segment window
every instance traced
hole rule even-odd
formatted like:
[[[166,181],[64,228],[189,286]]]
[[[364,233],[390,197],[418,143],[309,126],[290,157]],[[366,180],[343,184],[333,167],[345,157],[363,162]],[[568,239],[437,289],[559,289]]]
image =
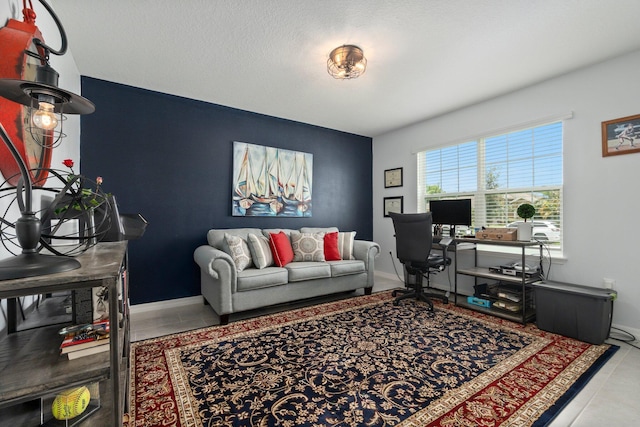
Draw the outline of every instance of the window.
[[[520,219],[515,212],[521,203],[531,203],[536,209],[533,233],[535,238],[548,242],[551,248],[560,248],[561,242],[563,174],[562,169],[563,125],[561,121],[481,138],[418,153],[418,211],[423,212],[428,211],[429,201],[435,199],[468,198],[472,199],[473,227],[515,227]],[[465,232],[458,226],[458,232]]]

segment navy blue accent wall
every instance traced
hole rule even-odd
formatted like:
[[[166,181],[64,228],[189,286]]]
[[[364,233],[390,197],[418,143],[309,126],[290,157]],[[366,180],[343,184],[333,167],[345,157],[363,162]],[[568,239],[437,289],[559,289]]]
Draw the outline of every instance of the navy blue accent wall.
[[[103,190],[115,195],[121,213],[140,213],[150,222],[142,239],[130,241],[129,250],[131,284],[130,295],[133,304],[166,300],[200,294],[199,270],[193,259],[193,252],[198,245],[206,244],[206,232],[212,228],[256,227],[261,228],[288,228],[336,226],[343,231],[356,231],[358,239],[373,240],[372,198],[372,139],[329,129],[86,77],[82,77],[82,94],[96,104],[96,113],[81,118],[81,173],[90,178],[103,176]],[[308,218],[231,217],[232,158],[233,140],[304,152],[313,153],[313,216]]]

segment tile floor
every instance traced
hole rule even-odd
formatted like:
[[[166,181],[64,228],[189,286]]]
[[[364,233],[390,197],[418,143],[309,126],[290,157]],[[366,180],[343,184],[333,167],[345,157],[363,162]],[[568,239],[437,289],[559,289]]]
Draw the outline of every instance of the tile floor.
[[[549,427],[605,427],[640,426],[640,354],[640,350],[618,341],[606,340],[610,343],[619,345],[620,349],[609,361],[551,423]],[[137,311],[133,305],[131,316],[131,330],[132,340],[136,341],[208,326],[219,324],[219,319],[210,307],[200,303],[179,306],[152,311]],[[347,298],[361,292],[352,293],[317,299],[231,315],[231,322],[244,318],[257,316],[299,307],[313,303],[327,302],[339,298]],[[384,278],[376,277],[374,292],[397,288],[400,282]],[[640,342],[636,340],[634,344],[640,347]]]

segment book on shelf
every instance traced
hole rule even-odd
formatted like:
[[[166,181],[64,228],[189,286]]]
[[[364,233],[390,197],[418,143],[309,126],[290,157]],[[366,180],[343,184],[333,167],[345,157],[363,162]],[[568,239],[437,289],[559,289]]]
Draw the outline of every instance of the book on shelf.
[[[99,345],[92,347],[82,349],[69,352],[67,354],[68,360],[72,360],[87,356],[96,354],[110,350],[108,338],[104,343],[104,345]]]
[[[522,299],[522,295],[509,292],[499,291],[498,293],[498,297],[500,298],[509,300],[516,303],[521,301]]]
[[[64,338],[60,346],[60,353],[64,354],[98,346],[106,345],[108,348],[109,340],[109,320],[92,324],[90,329],[87,329],[69,333]]]
[[[456,245],[456,250],[459,250],[472,249],[476,247],[475,243],[469,242],[458,242]]]

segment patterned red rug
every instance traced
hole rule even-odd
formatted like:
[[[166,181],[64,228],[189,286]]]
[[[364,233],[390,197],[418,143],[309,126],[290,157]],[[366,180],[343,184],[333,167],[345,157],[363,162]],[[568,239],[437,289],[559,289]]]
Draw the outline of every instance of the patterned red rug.
[[[389,292],[358,297],[209,328],[133,343],[129,419],[129,426],[341,426],[545,426],[619,347],[608,345],[596,346],[541,331],[531,324],[525,326],[449,305],[436,304],[436,312],[426,312],[424,304],[409,300],[395,307]]]

